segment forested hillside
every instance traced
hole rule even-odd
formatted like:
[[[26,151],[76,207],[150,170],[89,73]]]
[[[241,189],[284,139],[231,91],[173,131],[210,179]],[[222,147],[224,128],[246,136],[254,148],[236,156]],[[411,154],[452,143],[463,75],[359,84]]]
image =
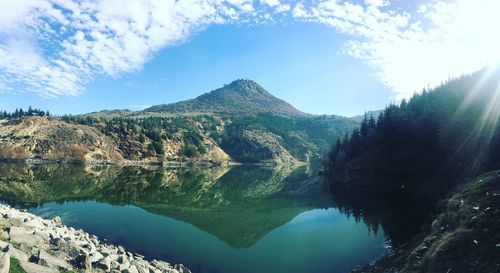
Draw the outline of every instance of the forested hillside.
[[[0,119],[2,126],[0,133],[0,158],[5,160],[14,159],[11,151],[16,149],[26,151],[22,159],[43,158],[48,156],[50,160],[63,161],[97,161],[102,159],[106,162],[118,157],[104,156],[89,160],[95,154],[93,146],[78,145],[79,158],[73,158],[66,148],[48,139],[63,127],[68,131],[86,128],[82,137],[97,139],[105,139],[109,149],[115,151],[125,161],[158,162],[186,161],[215,164],[226,164],[232,162],[246,163],[299,165],[320,160],[327,153],[334,140],[358,126],[359,120],[331,115],[323,115],[319,116],[303,113],[284,101],[275,97],[255,82],[248,80],[237,80],[219,89],[212,91],[192,100],[166,105],[155,106],[143,111],[136,112],[128,110],[105,110],[82,115],[67,115],[45,119],[38,118],[51,114],[47,111],[29,109],[25,111],[19,109],[12,113],[0,112]],[[39,135],[28,133],[21,135],[7,135],[14,131],[23,130],[26,124],[43,125],[44,133]],[[50,143],[40,148],[40,143]],[[60,137],[71,136],[73,134],[65,134]],[[50,151],[58,151],[55,155]],[[73,143],[71,139],[66,143]]]
[[[498,123],[500,115],[500,70],[485,69],[476,73],[451,80],[431,90],[424,90],[421,94],[415,95],[408,101],[404,100],[398,105],[389,105],[376,120],[368,116],[363,120],[360,127],[337,141],[329,155],[328,169],[335,185],[351,189],[360,188],[394,194],[424,192],[432,194],[445,191],[457,183],[485,171],[500,168],[500,128]],[[435,177],[440,176],[439,184],[433,179],[417,179],[409,184],[403,177]]]
[[[143,112],[180,113],[215,113],[221,115],[227,115],[231,116],[240,115],[252,115],[256,113],[265,112],[290,116],[302,115],[306,115],[288,103],[272,95],[261,86],[252,80],[239,79],[228,84],[220,88],[204,94],[194,99],[168,104],[157,105],[144,109]]]

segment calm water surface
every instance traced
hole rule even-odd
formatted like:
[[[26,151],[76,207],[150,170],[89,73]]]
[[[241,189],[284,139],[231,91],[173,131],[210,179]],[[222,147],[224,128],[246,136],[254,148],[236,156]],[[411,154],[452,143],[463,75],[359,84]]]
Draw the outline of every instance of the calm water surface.
[[[114,243],[123,245],[131,251],[143,254],[150,259],[156,258],[187,265],[193,272],[247,273],[346,272],[357,266],[371,262],[387,252],[387,237],[378,221],[366,221],[361,217],[348,216],[345,209],[332,207],[330,197],[326,195],[323,183],[312,171],[306,168],[294,170],[247,167],[238,167],[230,169],[161,169],[134,167],[124,167],[88,168],[64,165],[42,165],[34,166],[3,164],[0,168],[0,196],[3,201],[16,206],[28,208],[33,213],[48,218],[59,215],[65,224],[91,232]]]

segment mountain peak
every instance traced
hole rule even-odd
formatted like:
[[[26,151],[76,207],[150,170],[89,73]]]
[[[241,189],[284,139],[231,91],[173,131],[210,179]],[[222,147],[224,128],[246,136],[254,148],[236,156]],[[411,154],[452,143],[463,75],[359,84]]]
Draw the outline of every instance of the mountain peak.
[[[242,95],[250,96],[259,95],[268,95],[273,96],[268,92],[260,85],[256,82],[252,80],[248,79],[238,79],[228,84],[224,85],[225,86],[214,91],[220,92],[220,90],[225,90],[238,93]]]
[[[303,115],[305,114],[286,102],[280,99],[275,97],[267,91],[255,81],[247,79],[238,79],[220,88],[204,94],[194,99],[171,104],[158,105],[145,109],[144,112],[186,113],[209,113],[232,114],[253,114],[263,112],[269,112],[277,114],[292,115]]]

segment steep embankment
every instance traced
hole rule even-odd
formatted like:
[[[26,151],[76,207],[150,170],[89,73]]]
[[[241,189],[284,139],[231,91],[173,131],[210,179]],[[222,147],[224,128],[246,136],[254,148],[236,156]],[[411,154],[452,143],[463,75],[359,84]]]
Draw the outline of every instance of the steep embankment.
[[[443,202],[436,218],[429,227],[408,244],[398,249],[393,250],[392,254],[372,265],[359,271],[366,273],[386,272],[415,273],[481,273],[500,272],[500,212],[500,170],[484,174],[460,187],[450,198]]]
[[[118,149],[115,141],[99,132],[94,128],[82,125],[78,125],[68,124],[55,118],[47,117],[24,117],[24,118],[0,120],[0,159],[7,160],[44,159],[58,161],[70,161],[91,162],[114,161],[122,161],[123,157]]]
[[[59,118],[47,117],[23,117],[0,120],[0,160],[47,160],[59,162],[106,163],[149,163],[186,160],[207,162],[219,164],[224,164],[230,161],[229,157],[202,128],[197,122],[193,121],[190,125],[175,131],[169,139],[161,138],[161,135],[152,133],[147,135],[143,132],[143,128],[132,126],[127,127],[122,123],[106,123],[96,118],[90,126],[71,122],[65,122]],[[186,148],[185,137],[186,128],[192,129],[190,136],[195,137],[198,145],[203,148],[203,153],[196,153],[197,150],[185,157],[181,151]]]

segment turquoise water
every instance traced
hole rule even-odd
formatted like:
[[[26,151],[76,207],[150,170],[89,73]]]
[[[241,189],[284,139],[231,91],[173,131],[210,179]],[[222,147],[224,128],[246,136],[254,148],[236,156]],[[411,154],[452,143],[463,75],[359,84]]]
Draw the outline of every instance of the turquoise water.
[[[365,223],[329,207],[328,196],[323,195],[322,180],[306,169],[300,169],[296,171],[240,167],[222,170],[145,169],[136,167],[126,168],[106,168],[99,170],[87,170],[78,167],[60,166],[0,166],[0,196],[5,202],[28,209],[35,214],[48,218],[60,215],[64,224],[85,230],[150,258],[163,259],[173,263],[184,263],[194,272],[246,273],[347,272],[356,267],[370,262],[386,253],[387,249],[384,231],[367,227]]]

